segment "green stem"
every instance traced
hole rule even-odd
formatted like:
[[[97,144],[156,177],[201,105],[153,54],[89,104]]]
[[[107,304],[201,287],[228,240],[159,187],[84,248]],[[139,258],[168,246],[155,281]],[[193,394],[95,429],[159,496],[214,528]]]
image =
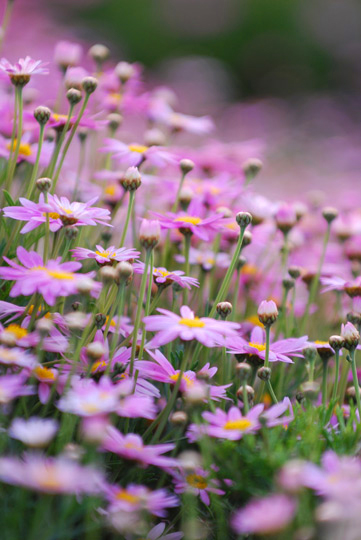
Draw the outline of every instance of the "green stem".
[[[355,391],[357,406],[359,414],[359,422],[361,422],[361,404],[360,391],[357,374],[357,370],[355,356],[356,348],[353,348],[350,352],[353,381]]]
[[[322,405],[326,407],[327,401],[327,378],[328,364],[328,360],[323,360],[322,379]]]
[[[148,316],[150,311],[151,289],[152,289],[153,277],[154,258],[154,254],[153,250],[151,251],[150,266],[149,281],[148,286],[146,302],[144,314],[144,317]],[[143,324],[143,328],[142,335],[141,344],[138,356],[140,360],[141,359],[143,354],[145,342],[146,334],[144,323]]]
[[[15,98],[18,102],[17,107],[18,105],[18,125],[16,143],[14,153],[9,170],[8,178],[6,179],[5,190],[9,190],[11,185],[17,163],[20,147],[22,135],[23,119],[23,106],[22,87],[18,85],[15,90]]]
[[[43,143],[44,137],[44,130],[45,126],[44,124],[40,124],[40,129],[38,145],[37,153],[35,163],[33,167],[32,175],[31,176],[25,198],[30,199],[32,198],[32,196],[35,186],[35,184],[37,177],[39,166],[39,162]]]
[[[134,191],[130,191],[129,196],[127,213],[125,222],[119,247],[123,247],[127,232],[130,220],[133,210],[135,198],[135,191],[133,190]]]
[[[332,400],[335,400],[337,396],[338,385],[339,381],[339,362],[340,352],[337,348],[337,350],[335,350],[335,378],[332,395]]]
[[[191,234],[184,234],[184,252],[185,262],[184,266],[185,276],[189,277],[190,273],[189,255],[191,243]],[[188,288],[184,286],[183,295],[183,304],[186,305],[188,301]]]
[[[66,122],[61,132],[59,139],[57,140],[53,155],[52,156],[51,161],[48,172],[49,177],[52,177],[54,173],[60,151],[65,139],[67,133],[69,129],[72,116],[74,108],[74,104],[70,104],[69,110]]]
[[[44,265],[47,262],[49,253],[49,245],[50,227],[50,223],[49,214],[50,213],[46,212],[45,234],[44,243],[44,248],[43,255]],[[46,191],[45,196],[45,201],[47,204],[48,200],[48,194]]]

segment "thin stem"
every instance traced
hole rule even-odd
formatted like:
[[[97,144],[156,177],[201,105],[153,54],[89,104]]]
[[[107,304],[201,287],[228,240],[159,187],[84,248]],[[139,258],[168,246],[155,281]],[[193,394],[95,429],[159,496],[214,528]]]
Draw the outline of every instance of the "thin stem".
[[[14,0],[7,0],[5,11],[0,30],[0,47],[1,49],[3,43],[10,20],[13,7],[14,3]]]
[[[44,138],[44,130],[45,126],[44,124],[40,124],[40,129],[39,136],[37,153],[35,163],[33,167],[32,174],[29,182],[27,191],[25,197],[26,198],[31,200],[32,196],[34,190],[38,172],[41,152]]]
[[[324,360],[323,359],[322,379],[322,405],[326,407],[327,401],[327,379],[328,363],[328,359]]]
[[[69,110],[66,122],[61,132],[59,139],[57,140],[53,155],[52,156],[48,171],[49,177],[52,177],[56,166],[59,154],[67,133],[69,129],[72,116],[74,108],[74,104],[70,104]]]
[[[46,212],[45,234],[43,255],[44,265],[47,262],[49,253],[49,243],[50,227],[50,223],[49,214],[50,213]],[[47,204],[48,200],[48,194],[46,191],[45,196],[45,201]]]
[[[130,378],[133,374],[135,356],[136,352],[137,340],[140,323],[143,306],[143,302],[147,280],[148,274],[148,268],[150,260],[151,255],[151,251],[148,249],[146,252],[146,256],[145,260],[144,271],[142,277],[141,283],[138,300],[136,315],[132,337],[132,346],[130,366],[129,372]]]
[[[23,118],[23,109],[22,86],[17,86],[15,90],[15,100],[17,100],[18,114],[18,127],[17,131],[16,144],[15,143],[15,139],[12,144],[15,144],[15,148],[11,163],[9,169],[9,173],[7,177],[5,186],[5,190],[9,190],[11,185],[15,170],[19,153],[21,141],[22,134]]]
[[[337,396],[338,385],[339,381],[339,364],[340,352],[337,348],[335,351],[335,378],[332,395],[332,400],[335,400]]]
[[[151,251],[150,264],[149,281],[148,286],[146,302],[144,313],[144,317],[148,316],[150,311],[150,306],[151,294],[153,279],[154,256],[154,252],[153,250]],[[140,360],[141,359],[143,354],[146,335],[146,332],[145,327],[143,322],[143,324],[142,339],[138,356]]]
[[[125,222],[119,247],[123,247],[127,232],[130,220],[133,210],[135,198],[135,191],[133,190],[134,191],[130,191],[129,196],[127,213]]]
[[[184,237],[184,255],[185,261],[184,266],[185,276],[189,276],[190,272],[189,255],[191,243],[191,234],[185,234]],[[188,288],[184,286],[183,295],[183,304],[187,305],[188,299]]]
[[[359,422],[361,422],[361,404],[360,391],[357,374],[357,370],[355,356],[356,348],[353,348],[350,352],[351,364],[353,380],[355,391],[357,406],[359,414]]]
[[[266,336],[265,351],[265,360],[264,365],[267,369],[269,366],[269,362],[270,340],[270,324],[265,327]],[[266,381],[266,383],[267,389],[274,403],[278,403],[278,401],[273,389],[270,379]]]
[[[10,145],[9,156],[6,167],[5,176],[5,180],[7,181],[9,174],[10,166],[12,162],[13,151],[14,147],[16,133],[17,121],[17,115],[18,105],[17,92],[15,87],[14,106],[14,113],[12,131]]]

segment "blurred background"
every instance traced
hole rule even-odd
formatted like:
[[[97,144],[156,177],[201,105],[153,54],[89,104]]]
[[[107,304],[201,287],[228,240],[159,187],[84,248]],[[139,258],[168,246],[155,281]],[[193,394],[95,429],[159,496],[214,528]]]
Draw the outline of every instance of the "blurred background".
[[[257,138],[264,140],[269,163],[268,179],[273,190],[285,179],[295,189],[310,189],[316,185],[336,185],[340,180],[353,188],[358,180],[361,163],[360,147],[361,35],[361,0],[76,0],[14,0],[13,33],[9,35],[7,50],[23,55],[29,53],[45,60],[52,58],[52,46],[58,39],[70,39],[87,45],[102,42],[110,47],[114,61],[125,60],[143,63],[149,85],[167,84],[174,89],[179,99],[179,107],[184,112],[197,115],[210,114],[215,117],[218,129],[216,135],[226,140]],[[41,46],[40,56],[34,48]]]

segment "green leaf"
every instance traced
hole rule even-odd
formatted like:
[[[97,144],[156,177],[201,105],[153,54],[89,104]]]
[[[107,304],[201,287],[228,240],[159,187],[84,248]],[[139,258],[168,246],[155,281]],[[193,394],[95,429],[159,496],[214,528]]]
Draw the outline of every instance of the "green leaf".
[[[15,202],[10,194],[7,190],[3,190],[3,193],[7,203],[8,203],[9,206],[16,206],[16,202]]]

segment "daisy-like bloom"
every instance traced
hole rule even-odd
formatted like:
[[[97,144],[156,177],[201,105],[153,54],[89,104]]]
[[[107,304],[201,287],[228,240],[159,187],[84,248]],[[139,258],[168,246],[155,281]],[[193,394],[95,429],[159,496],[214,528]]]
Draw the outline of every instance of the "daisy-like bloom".
[[[163,168],[169,165],[177,165],[177,160],[167,148],[159,146],[151,146],[149,147],[141,144],[133,143],[128,145],[116,139],[105,139],[105,145],[99,150],[102,152],[111,153],[113,158],[120,163],[124,163],[128,166],[139,166],[144,161],[155,167]]]
[[[148,354],[153,358],[154,362],[140,360],[135,363],[135,368],[142,377],[174,385],[178,381],[180,374],[180,370],[175,370],[171,363],[167,359],[158,349],[153,353],[148,350]],[[180,392],[186,392],[191,389],[197,384],[197,375],[206,375],[210,379],[215,375],[218,369],[217,367],[211,367],[208,362],[198,373],[191,370],[184,371],[180,385]],[[227,399],[226,393],[226,389],[232,385],[232,383],[223,386],[207,385],[208,395],[210,399],[217,401],[221,399]]]
[[[107,264],[105,263],[111,264],[115,262],[128,261],[132,261],[140,256],[140,252],[132,248],[116,248],[112,246],[105,248],[99,245],[96,245],[96,251],[80,247],[71,250],[75,259],[80,260],[89,259],[95,259],[100,265]]]
[[[59,218],[64,226],[74,225],[79,226],[88,225],[95,226],[99,224],[111,227],[113,226],[106,222],[111,219],[110,211],[107,209],[92,206],[98,199],[98,197],[93,198],[86,203],[78,202],[71,202],[65,197],[58,198],[56,195],[48,195],[48,203],[53,214],[58,214]]]
[[[53,368],[49,368],[41,364],[37,364],[32,371],[33,376],[39,381],[38,393],[39,399],[42,404],[46,404],[50,398],[51,392],[51,387],[58,379],[58,373],[57,369]]]
[[[59,41],[56,45],[54,51],[54,62],[63,70],[70,66],[74,66],[78,65],[81,59],[83,53],[81,45],[72,42],[66,41]]]
[[[0,364],[9,367],[23,367],[31,369],[36,363],[36,358],[32,355],[20,348],[14,347],[9,348],[1,345],[0,348]]]
[[[45,493],[56,494],[95,494],[101,492],[104,482],[101,472],[89,466],[83,466],[62,456],[58,457],[47,457],[37,453],[33,453],[29,452],[24,454],[23,459],[16,457],[0,457],[0,480],[6,483],[23,487]]]
[[[22,206],[11,206],[3,208],[4,215],[9,218],[27,222],[21,230],[22,235],[29,232],[46,222],[47,214],[49,217],[49,227],[52,232],[59,230],[62,226],[59,214],[52,212],[50,206],[45,203],[43,194],[41,192],[39,199],[39,203],[36,203],[24,198],[18,199]]]
[[[236,512],[232,520],[232,526],[238,535],[248,534],[265,535],[278,533],[286,528],[292,520],[295,514],[297,506],[294,499],[284,494],[272,494],[263,498],[253,499],[244,507]]]
[[[78,292],[77,288],[80,281],[85,279],[94,277],[95,272],[91,272],[84,274],[76,274],[75,272],[81,268],[81,264],[77,262],[71,262],[61,263],[61,256],[54,260],[49,260],[45,265],[42,258],[34,251],[27,252],[22,246],[17,247],[17,256],[22,266],[6,257],[3,258],[11,267],[0,267],[0,277],[5,280],[16,280],[10,292],[10,297],[15,297],[21,295],[28,296],[37,292],[42,295],[46,303],[52,306],[55,305],[56,299],[59,297],[72,295]],[[100,290],[100,284],[93,281],[94,287],[93,289],[95,294]]]
[[[41,337],[37,331],[34,331],[29,333],[26,326],[29,322],[30,316],[27,316],[27,321],[23,320],[23,327],[16,323],[12,323],[5,327],[0,323],[0,339],[8,345],[15,345],[20,347],[29,348],[29,347],[34,348],[42,341],[42,346],[43,350],[51,352],[65,352],[68,346],[68,339],[60,333],[56,328],[52,327],[50,331],[50,335],[44,338]],[[44,317],[49,320],[51,317]]]
[[[170,311],[164,309],[158,308],[161,315],[153,315],[142,318],[147,331],[158,332],[154,338],[148,344],[148,348],[157,348],[178,338],[187,341],[195,339],[207,347],[214,347],[219,345],[225,337],[237,337],[237,330],[241,327],[237,323],[222,321],[206,317],[196,317],[189,307],[183,305],[180,309],[180,316]]]
[[[223,217],[219,214],[214,214],[206,218],[203,218],[204,210],[198,201],[193,200],[190,204],[186,212],[182,211],[177,213],[168,212],[165,216],[157,213],[152,212],[160,222],[161,227],[167,229],[174,229],[185,230],[201,239],[208,242],[213,234],[219,230],[223,222]]]
[[[133,433],[129,433],[124,435],[114,427],[110,426],[107,430],[107,434],[102,443],[102,449],[108,451],[112,452],[126,459],[135,461],[144,466],[152,465],[163,468],[175,467],[179,464],[176,459],[164,456],[163,454],[172,450],[176,447],[173,443],[154,445],[144,445],[141,436]]]
[[[54,437],[58,429],[58,423],[55,419],[47,418],[47,419],[35,417],[31,417],[27,419],[19,418],[15,418],[9,428],[8,432],[11,437],[19,440],[26,445],[30,447],[43,447],[49,444],[49,443]]]
[[[181,532],[173,532],[167,534],[163,534],[166,528],[166,524],[164,523],[159,523],[150,530],[146,535],[147,540],[181,540],[184,536],[185,535]]]
[[[350,280],[346,280],[336,276],[331,277],[320,277],[321,284],[325,287],[322,290],[323,293],[334,290],[343,291],[352,298],[361,297],[361,276],[359,276],[354,279]]]
[[[246,416],[236,407],[232,407],[228,412],[218,409],[213,413],[206,410],[201,416],[209,423],[206,425],[190,425],[187,434],[190,442],[194,442],[200,436],[206,434],[209,436],[231,440],[238,440],[242,438],[244,434],[253,433],[261,427],[260,416],[268,427],[274,427],[279,425],[286,426],[294,419],[294,415],[292,405],[289,398],[285,397],[282,402],[274,405],[264,412],[264,404],[259,404],[250,409]]]
[[[34,387],[30,385],[25,385],[27,377],[22,373],[18,375],[8,375],[0,376],[0,405],[3,405],[9,403],[14,399],[20,396],[22,396],[34,394]]]
[[[228,353],[239,356],[243,360],[247,360],[261,364],[265,361],[265,332],[261,327],[256,327],[252,330],[249,342],[239,336],[228,338],[226,341],[228,349]],[[308,335],[298,338],[290,338],[270,343],[269,362],[277,362],[294,363],[290,357],[294,356],[299,357],[303,357],[302,351],[307,344]]]
[[[178,497],[168,494],[167,490],[161,489],[152,491],[145,486],[130,484],[125,488],[120,486],[112,485],[105,486],[105,494],[110,504],[109,511],[114,512],[121,510],[128,512],[137,512],[144,510],[159,517],[164,517],[166,514],[165,509],[168,508],[178,506],[179,502]]]
[[[183,493],[187,491],[199,497],[205,505],[209,506],[210,502],[209,492],[218,495],[223,495],[226,493],[222,490],[218,488],[220,484],[218,480],[210,477],[210,472],[200,468],[196,468],[191,472],[185,472],[182,474],[174,473],[175,491],[178,494]]]
[[[7,59],[3,58],[0,61],[0,70],[8,74],[12,83],[15,85],[23,86],[29,82],[32,75],[39,74],[48,74],[49,70],[45,68],[46,64],[39,60],[34,60],[29,55],[24,58],[20,58],[15,64],[11,64]]]
[[[157,268],[153,268],[153,279],[155,283],[159,286],[166,287],[176,282],[180,287],[184,288],[191,289],[192,286],[199,287],[199,282],[197,279],[187,276],[185,276],[183,271],[169,271],[163,267],[159,267]],[[145,266],[143,262],[136,262],[133,267],[134,273],[143,274]],[[151,269],[148,268],[148,275]]]
[[[34,164],[36,160],[38,148],[38,143],[32,142],[30,134],[25,134],[21,139],[19,147],[19,151],[17,159],[17,163],[25,161],[29,163]],[[12,144],[11,140],[10,140],[0,136],[0,156],[9,159],[11,154],[15,149],[17,145],[17,139],[15,138]],[[39,161],[41,167],[46,166],[49,162],[54,146],[53,142],[43,141]]]

